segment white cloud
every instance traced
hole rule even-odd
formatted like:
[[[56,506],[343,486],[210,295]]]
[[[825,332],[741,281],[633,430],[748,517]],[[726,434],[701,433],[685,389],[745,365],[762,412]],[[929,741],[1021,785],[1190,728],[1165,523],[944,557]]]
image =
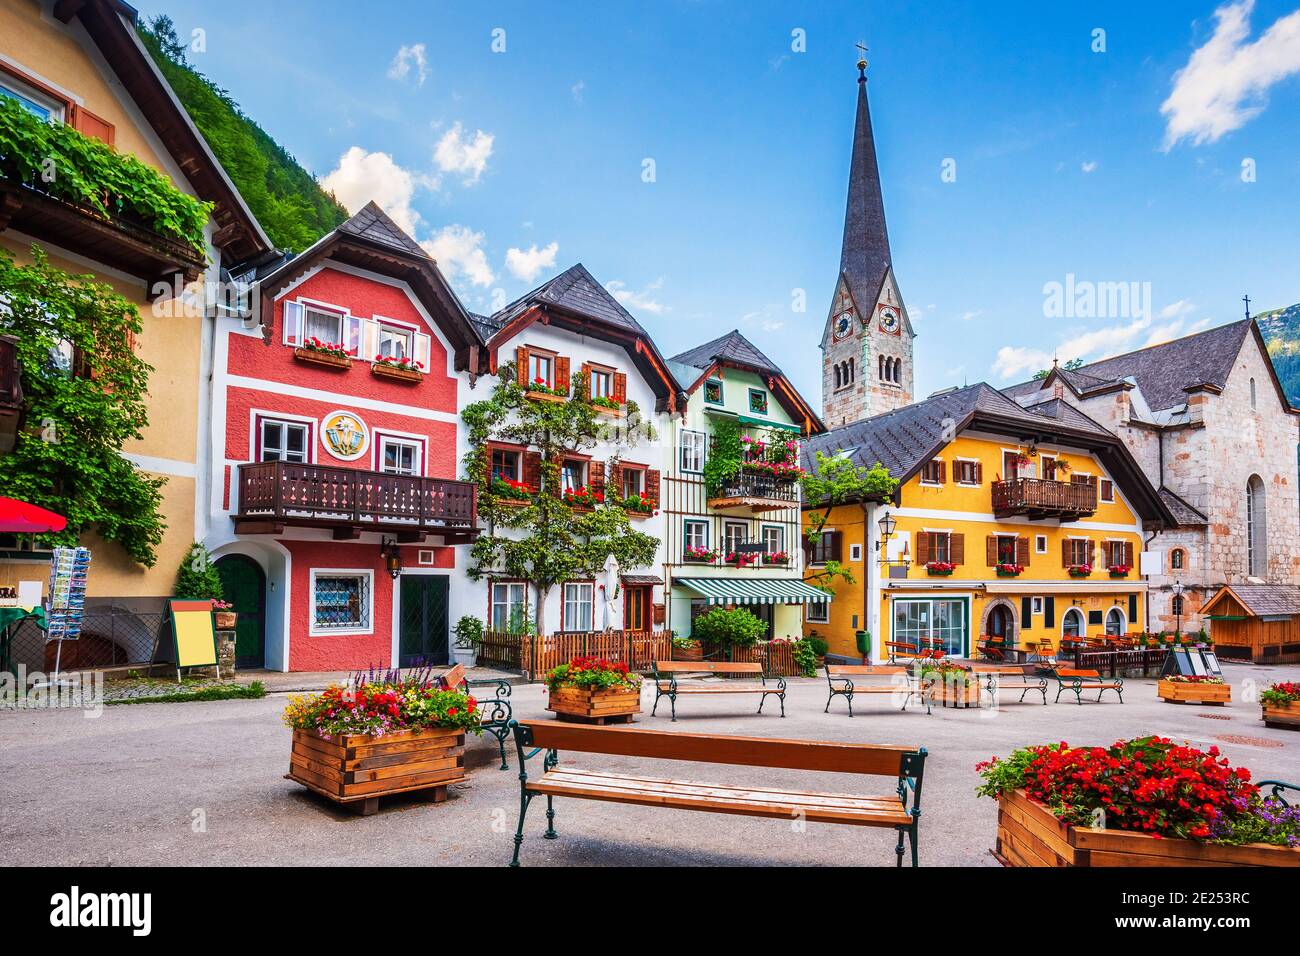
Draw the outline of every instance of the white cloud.
[[[415,69],[417,86],[422,86],[429,75],[428,64],[425,45],[421,42],[413,45],[405,45],[401,46],[391,63],[387,74],[390,79],[403,80]]]
[[[1043,351],[1024,347],[1014,347],[1004,346],[998,350],[992,370],[1003,379],[1019,378],[1026,373],[1031,373],[1050,365],[1052,356]]]
[[[1241,0],[1221,6],[1215,11],[1216,27],[1212,38],[1193,52],[1186,65],[1174,74],[1172,91],[1160,109],[1167,119],[1164,147],[1166,151],[1186,137],[1195,145],[1215,141],[1241,127],[1264,109],[1264,97],[1271,86],[1300,70],[1300,9],[1278,19],[1253,42],[1247,43],[1254,0]]]
[[[639,291],[635,291],[627,288],[624,282],[617,280],[612,281],[606,284],[607,291],[620,303],[634,312],[638,311],[654,314],[662,314],[670,309],[652,295],[663,287],[664,280],[662,276]]]
[[[981,309],[977,310],[965,311],[960,317],[963,322],[969,322],[983,315],[985,310]]]
[[[1085,174],[1089,174],[1096,170],[1098,163],[1095,161],[1085,161],[1081,163],[1081,171]]]
[[[449,279],[462,275],[475,286],[490,286],[495,277],[483,248],[484,234],[456,224],[443,227],[432,238],[424,240],[420,244],[430,256],[434,258],[443,272]]]
[[[570,88],[574,101],[580,104],[584,103],[585,85],[585,80],[580,80]]]
[[[494,136],[481,130],[476,130],[472,139],[465,138],[461,124],[458,120],[442,137],[434,149],[434,161],[442,172],[463,174],[465,185],[477,183],[485,169],[493,147]]]
[[[421,216],[410,206],[416,189],[423,187],[437,187],[435,183],[398,165],[388,153],[369,151],[354,145],[341,156],[337,167],[322,180],[323,188],[334,193],[341,204],[352,214],[373,199],[406,233],[414,235]]]
[[[1187,299],[1181,299],[1162,308],[1159,313],[1159,318],[1164,319],[1169,319],[1184,316],[1195,310],[1195,305]]]
[[[527,282],[533,282],[544,268],[551,268],[555,266],[559,243],[553,241],[540,249],[533,243],[527,251],[512,247],[507,250],[505,264],[510,273],[520,280]]]

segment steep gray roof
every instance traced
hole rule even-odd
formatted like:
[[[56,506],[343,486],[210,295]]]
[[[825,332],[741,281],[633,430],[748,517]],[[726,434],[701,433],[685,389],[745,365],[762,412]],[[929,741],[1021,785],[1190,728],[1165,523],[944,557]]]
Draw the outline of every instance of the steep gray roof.
[[[355,214],[336,228],[338,232],[369,240],[390,247],[399,251],[427,258],[431,258],[426,251],[399,227],[375,202],[371,201]]]
[[[881,185],[868,102],[865,71],[860,69],[854,134],[840,265],[840,271],[846,278],[859,309],[873,309],[887,272],[892,263],[886,225]]]
[[[1080,394],[1099,389],[1121,385],[1127,380],[1135,382],[1152,411],[1160,411],[1186,404],[1188,388],[1203,385],[1220,388],[1224,386],[1245,338],[1250,333],[1251,321],[1244,319],[1169,342],[1090,363],[1076,370],[1055,369],[1057,373]],[[1004,389],[1005,394],[1024,399],[1043,389],[1047,383],[1043,380],[1033,380]]]
[[[1260,616],[1273,615],[1289,615],[1300,614],[1300,587],[1292,585],[1270,584],[1232,584],[1230,589],[1252,613]]]
[[[717,360],[728,361],[760,371],[778,375],[783,373],[766,355],[737,330],[734,329],[723,336],[672,357],[670,361],[702,370],[706,369]]]
[[[486,320],[485,327],[495,325],[494,331],[504,327],[513,319],[535,305],[551,306],[616,327],[623,328],[649,339],[649,334],[637,321],[582,265],[578,263],[522,296]]]
[[[1161,498],[1174,516],[1180,526],[1208,525],[1208,517],[1203,513],[1168,488],[1163,486],[1158,490]]]

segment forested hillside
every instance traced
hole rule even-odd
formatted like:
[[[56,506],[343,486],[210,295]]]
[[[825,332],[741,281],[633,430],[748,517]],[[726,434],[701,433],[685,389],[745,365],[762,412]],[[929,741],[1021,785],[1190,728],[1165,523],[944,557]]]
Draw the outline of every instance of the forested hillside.
[[[179,42],[170,18],[160,15],[138,29],[145,45],[250,208],[276,246],[298,252],[347,218],[347,212],[286,150],[242,111],[227,92],[199,73],[188,63],[184,45]]]
[[[1285,390],[1294,405],[1300,406],[1300,303],[1286,308],[1258,314],[1255,318],[1265,339],[1275,368]]]

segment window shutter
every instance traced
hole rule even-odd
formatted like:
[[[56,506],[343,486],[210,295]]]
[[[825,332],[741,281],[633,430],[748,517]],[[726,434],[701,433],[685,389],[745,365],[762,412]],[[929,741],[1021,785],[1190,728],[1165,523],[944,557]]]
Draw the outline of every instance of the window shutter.
[[[946,482],[946,462],[941,460],[937,462],[938,466],[938,482],[942,484]]]
[[[1055,626],[1054,603],[1054,597],[1047,595],[1044,599],[1044,628],[1052,628]]]
[[[998,540],[996,535],[990,535],[986,537],[986,562],[988,567],[995,567],[998,562]]]
[[[951,563],[959,565],[964,564],[965,560],[964,551],[964,534],[958,533],[950,533],[950,559]]]
[[[931,540],[932,534],[929,532],[920,532],[917,536],[917,546],[916,550],[917,558],[917,563],[923,566],[931,560]]]
[[[613,378],[613,399],[621,405],[626,402],[627,381],[627,377],[625,373],[615,372]]]
[[[606,488],[606,463],[599,461],[593,460],[588,463],[587,486],[590,493],[604,492]],[[621,489],[618,489],[617,494],[621,495]]]
[[[660,502],[660,471],[656,469],[648,469],[645,474],[645,490],[647,498],[651,501],[654,507],[658,509]]]
[[[591,367],[590,363],[584,362],[581,366],[580,372],[584,385],[585,393],[584,397],[589,398],[593,397],[593,393],[591,385]]]
[[[72,123],[76,130],[87,136],[97,139],[111,147],[115,145],[115,129],[114,125],[87,110],[82,107],[76,107]]]
[[[1130,594],[1128,597],[1128,623],[1131,630],[1135,631],[1139,630],[1137,621],[1138,617],[1138,598],[1137,594]]]
[[[1032,597],[1022,597],[1021,612],[1021,628],[1027,628],[1032,626]]]
[[[976,484],[982,484],[982,462],[977,461],[974,465],[974,480]]]
[[[284,332],[284,341],[286,345],[297,346],[302,345],[302,313],[301,304],[294,302],[285,302],[282,309]]]
[[[431,337],[424,333],[416,332],[414,338],[414,358],[421,366],[424,372],[430,371],[431,353]]]
[[[534,491],[540,490],[541,484],[541,467],[542,461],[540,453],[527,451],[523,453],[523,481]]]
[[[1071,540],[1068,538],[1062,538],[1062,566],[1068,568],[1071,564]]]
[[[829,559],[840,563],[843,559],[843,533],[838,531],[834,531],[830,533],[831,545]]]
[[[529,355],[529,350],[524,346],[520,346],[516,348],[517,380],[519,386],[526,389],[529,383],[528,377]]]
[[[1101,480],[1100,485],[1100,497],[1105,500],[1109,500],[1113,499],[1113,483],[1109,480]]]
[[[1016,563],[1024,567],[1028,567],[1031,559],[1030,554],[1030,541],[1028,537],[1024,536],[1017,536],[1016,541]]]
[[[379,325],[374,322],[368,321],[363,324],[362,331],[362,339],[360,349],[360,357],[369,360],[378,354],[379,348],[378,342],[379,332]]]
[[[557,356],[555,360],[554,387],[561,392],[567,394],[570,388],[570,359],[566,356]]]
[[[1130,568],[1134,568],[1134,557],[1133,542],[1126,542],[1124,545],[1124,564]]]
[[[359,316],[346,315],[343,322],[343,344],[348,355],[355,357],[361,357],[361,352],[363,329],[363,321]]]
[[[623,499],[623,468],[621,462],[612,459],[609,464],[608,485],[610,489],[610,494],[620,499]]]
[[[1095,566],[1095,541],[1089,540],[1087,543],[1087,564],[1091,566]]]

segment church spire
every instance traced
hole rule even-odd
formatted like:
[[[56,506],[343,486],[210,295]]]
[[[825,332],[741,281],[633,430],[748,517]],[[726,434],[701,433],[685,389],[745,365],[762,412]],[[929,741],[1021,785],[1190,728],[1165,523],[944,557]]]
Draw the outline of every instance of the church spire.
[[[867,96],[866,59],[858,60],[859,75],[855,127],[840,267],[841,273],[847,276],[852,294],[863,309],[874,304],[891,261],[882,194]]]

